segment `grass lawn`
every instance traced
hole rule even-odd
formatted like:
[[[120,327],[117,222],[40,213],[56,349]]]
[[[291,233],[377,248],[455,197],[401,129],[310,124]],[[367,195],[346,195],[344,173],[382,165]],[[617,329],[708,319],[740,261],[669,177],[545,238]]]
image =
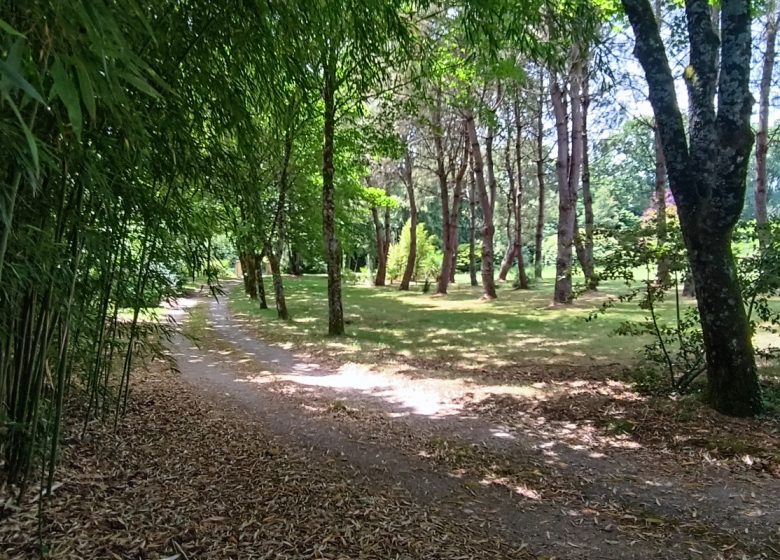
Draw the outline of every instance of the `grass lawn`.
[[[487,365],[548,363],[590,365],[633,362],[644,341],[640,338],[617,336],[613,332],[622,321],[642,317],[636,304],[622,303],[594,320],[586,321],[590,314],[612,295],[620,294],[625,288],[617,282],[604,284],[599,292],[583,295],[570,306],[554,306],[551,302],[553,283],[551,279],[541,281],[530,291],[513,290],[510,283],[499,285],[498,300],[491,302],[480,301],[480,288],[472,288],[466,277],[460,278],[445,297],[422,293],[419,285],[409,292],[400,292],[396,286],[381,288],[357,285],[346,285],[343,292],[348,335],[342,339],[331,339],[325,336],[327,325],[326,279],[320,275],[301,278],[286,278],[285,285],[292,322],[277,321],[274,309],[260,310],[257,303],[248,299],[239,286],[231,292],[230,301],[232,312],[247,315],[264,339],[299,349],[318,349],[338,354],[343,360],[368,361],[375,352],[389,352],[419,359],[439,361],[454,365],[483,367]],[[661,314],[672,319],[675,304],[668,302]],[[274,306],[269,293],[269,305]],[[687,298],[684,305],[693,304]]]

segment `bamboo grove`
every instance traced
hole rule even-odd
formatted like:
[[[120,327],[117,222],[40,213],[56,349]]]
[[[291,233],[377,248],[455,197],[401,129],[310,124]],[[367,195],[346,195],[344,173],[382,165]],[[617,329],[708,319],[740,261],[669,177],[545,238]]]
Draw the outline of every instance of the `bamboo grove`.
[[[211,236],[228,222],[242,194],[253,200],[240,210],[254,213],[231,232],[240,244],[250,241],[273,255],[272,239],[259,240],[260,228],[274,221],[268,197],[246,189],[275,185],[277,164],[262,148],[277,119],[302,119],[303,100],[291,100],[288,114],[265,111],[271,102],[307,89],[306,61],[276,48],[286,20],[300,25],[296,6],[245,2],[231,10],[211,2],[4,1],[0,10],[0,118],[2,150],[2,235],[0,243],[0,295],[4,312],[0,321],[0,419],[5,483],[23,492],[38,472],[51,485],[66,405],[74,392],[85,396],[84,427],[95,419],[116,420],[125,407],[135,361],[159,354],[169,326],[144,319],[143,311],[176,291],[176,267],[186,263],[191,273],[207,273]],[[288,153],[297,141],[290,133],[287,137]],[[292,174],[283,164],[281,184]]]
[[[328,334],[345,334],[341,289],[346,255],[373,252],[379,259],[375,285],[385,285],[391,249],[390,213],[404,200],[410,245],[426,245],[417,235],[422,182],[431,185],[439,212],[442,253],[437,267],[436,290],[443,295],[454,278],[462,232],[468,231],[471,284],[481,281],[485,299],[496,298],[494,259],[502,281],[516,262],[519,288],[529,287],[521,238],[534,238],[533,276],[541,276],[543,228],[552,204],[545,202],[545,181],[558,187],[556,302],[571,303],[573,259],[578,259],[592,289],[597,283],[593,253],[594,221],[588,159],[588,106],[600,45],[599,30],[618,7],[611,2],[577,0],[424,2],[393,0],[0,0],[0,147],[2,151],[0,245],[0,431],[4,483],[21,493],[32,484],[51,485],[64,422],[118,421],[125,407],[138,361],[164,357],[174,326],[148,318],[148,310],[181,292],[181,277],[203,275],[216,280],[214,240],[220,235],[240,261],[247,293],[263,307],[272,301],[282,321],[294,314],[285,299],[282,263],[296,275],[304,260],[318,262],[328,278]],[[650,3],[625,0],[633,24],[651,44],[654,30],[641,27]],[[550,105],[557,151],[555,173],[547,169],[546,110]],[[419,265],[412,258],[398,267],[402,288],[407,288]],[[579,192],[585,207],[583,228],[576,221]],[[495,238],[503,242],[507,252],[494,258]],[[533,231],[522,229],[528,213],[533,212]],[[481,246],[481,272],[477,268],[477,237]],[[268,263],[271,279],[263,277],[263,261]]]

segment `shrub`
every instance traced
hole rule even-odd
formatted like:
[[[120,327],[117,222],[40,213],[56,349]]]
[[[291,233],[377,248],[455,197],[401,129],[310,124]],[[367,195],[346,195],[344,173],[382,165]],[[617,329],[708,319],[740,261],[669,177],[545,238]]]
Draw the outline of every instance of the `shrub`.
[[[440,252],[436,250],[435,237],[427,232],[424,224],[420,223],[416,229],[416,255],[413,280],[430,278],[438,276],[442,257]],[[390,281],[398,280],[403,276],[410,251],[411,224],[408,220],[402,230],[400,238],[397,243],[392,244],[388,253],[387,272]]]
[[[654,224],[648,223],[608,235],[610,251],[604,259],[603,278],[622,279],[628,288],[627,292],[607,301],[589,320],[613,306],[616,301],[634,301],[646,312],[642,320],[623,322],[616,330],[617,334],[627,336],[649,335],[652,340],[641,349],[647,365],[639,376],[638,383],[653,392],[687,392],[706,367],[705,353],[698,309],[695,305],[686,308],[681,305],[680,284],[688,271],[687,258],[677,219],[670,219],[668,223],[668,241],[663,244],[657,243]],[[770,299],[780,290],[780,224],[771,224],[766,231],[758,232],[754,223],[739,224],[734,236],[734,246],[738,249],[736,259],[743,300],[753,333],[760,331],[776,333],[780,324],[780,314],[770,306]],[[670,297],[674,297],[674,316],[670,321],[658,314],[658,305]],[[662,257],[669,264],[670,278],[666,281],[656,278],[656,267]],[[766,359],[778,356],[778,348],[758,349],[756,354]],[[763,245],[759,244],[759,232],[765,241]]]

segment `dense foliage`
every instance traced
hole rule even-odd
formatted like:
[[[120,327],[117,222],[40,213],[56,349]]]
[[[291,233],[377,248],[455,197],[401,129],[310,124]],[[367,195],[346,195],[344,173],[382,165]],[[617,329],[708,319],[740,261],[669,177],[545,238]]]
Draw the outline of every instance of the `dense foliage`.
[[[776,232],[767,227],[741,256],[741,285],[733,272],[732,233],[743,210],[752,137],[748,111],[730,106],[750,85],[746,69],[731,60],[717,88],[714,55],[696,59],[713,29],[708,3],[694,0],[689,11],[663,2],[655,16],[647,0],[623,0],[630,22],[614,3],[595,1],[406,2],[399,0],[277,0],[230,3],[201,0],[3,0],[0,4],[0,146],[3,154],[0,249],[0,443],[5,483],[22,494],[37,473],[51,486],[69,396],[84,397],[84,424],[122,415],[137,360],[162,355],[173,326],[150,316],[150,309],[180,293],[187,278],[205,277],[216,293],[218,276],[238,261],[248,296],[265,307],[271,299],[281,320],[290,320],[283,274],[328,273],[328,333],[343,335],[342,269],[369,266],[373,282],[434,282],[440,295],[465,271],[487,301],[497,298],[495,282],[515,277],[520,289],[555,265],[555,302],[566,305],[574,298],[573,275],[580,269],[589,290],[611,274],[628,278],[637,265],[652,271],[642,286],[645,309],[677,292],[688,270],[701,281],[710,262],[717,262],[721,283],[744,297],[731,303],[731,323],[713,315],[719,300],[704,287],[697,310],[679,314],[674,325],[631,326],[626,332],[654,332],[676,388],[683,388],[707,367],[713,405],[727,413],[756,414],[761,408],[751,336],[759,324],[776,323],[768,298],[774,293]],[[744,208],[749,219],[777,209],[778,150],[771,141],[763,164],[751,168],[749,186],[760,183],[768,194]],[[672,100],[676,77],[669,68],[665,43],[672,54],[687,53],[709,82],[691,80],[690,126]],[[656,24],[695,17],[695,9],[706,10],[701,41],[695,31],[681,44]],[[629,23],[637,39],[646,80],[624,75],[618,56],[628,54]],[[719,335],[741,340],[739,365],[712,351]],[[654,116],[623,111],[627,90],[645,98],[647,84]],[[723,3],[724,30],[739,20],[747,2]],[[746,56],[744,44],[724,33],[722,55]],[[714,153],[716,89],[721,137],[738,143]],[[667,172],[682,220],[667,213]],[[623,231],[600,243],[599,228]],[[739,373],[740,387],[729,384],[728,366]],[[775,13],[756,14],[756,29]],[[668,348],[672,338],[680,340],[674,358]],[[715,211],[700,200],[716,200]]]

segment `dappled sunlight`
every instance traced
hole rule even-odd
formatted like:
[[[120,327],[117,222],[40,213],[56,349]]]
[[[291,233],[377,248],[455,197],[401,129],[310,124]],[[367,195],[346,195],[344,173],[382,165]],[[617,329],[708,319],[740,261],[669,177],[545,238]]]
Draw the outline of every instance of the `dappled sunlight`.
[[[506,477],[501,477],[493,475],[488,475],[478,483],[484,486],[490,486],[495,485],[504,486],[516,494],[524,498],[534,501],[539,501],[543,498],[540,493],[526,485],[518,485],[513,481]]]

